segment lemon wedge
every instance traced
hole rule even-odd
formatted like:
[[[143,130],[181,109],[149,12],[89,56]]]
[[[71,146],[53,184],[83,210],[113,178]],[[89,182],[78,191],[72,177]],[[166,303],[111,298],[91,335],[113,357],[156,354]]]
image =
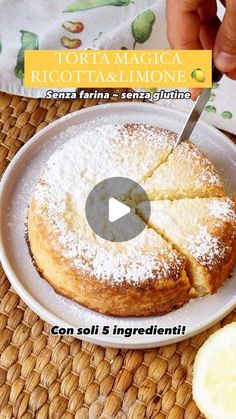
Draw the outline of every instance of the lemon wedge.
[[[193,397],[198,407],[207,419],[236,419],[236,322],[233,322],[210,336],[198,352],[196,357],[193,372]]]

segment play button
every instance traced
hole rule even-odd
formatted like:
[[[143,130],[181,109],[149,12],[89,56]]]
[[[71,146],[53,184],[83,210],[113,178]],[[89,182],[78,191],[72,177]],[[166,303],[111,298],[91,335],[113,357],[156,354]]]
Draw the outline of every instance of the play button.
[[[130,240],[134,238],[142,232],[146,227],[147,219],[145,223],[137,212],[137,203],[131,198],[131,193],[134,189],[138,190],[138,195],[141,196],[145,206],[145,214],[150,215],[150,203],[146,194],[142,187],[131,179],[122,177],[113,177],[104,180],[96,185],[91,191],[87,199],[85,208],[87,221],[94,233],[104,239],[113,242],[122,242]]]
[[[108,217],[109,221],[112,222],[116,221],[126,215],[130,213],[131,209],[130,207],[114,198],[110,198],[109,200],[109,204]]]

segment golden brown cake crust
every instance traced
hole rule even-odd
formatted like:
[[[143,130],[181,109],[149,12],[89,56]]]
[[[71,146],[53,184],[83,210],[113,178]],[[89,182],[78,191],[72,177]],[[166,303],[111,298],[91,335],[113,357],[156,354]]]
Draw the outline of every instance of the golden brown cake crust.
[[[37,267],[42,277],[47,280],[56,292],[73,300],[86,307],[104,314],[123,317],[128,316],[147,316],[164,314],[185,304],[189,299],[190,284],[184,269],[184,260],[181,267],[173,266],[172,278],[159,279],[155,280],[151,279],[135,285],[126,281],[120,284],[105,282],[100,280],[93,275],[86,275],[81,271],[79,275],[77,269],[73,269],[68,265],[68,261],[62,257],[58,247],[58,254],[52,248],[48,239],[46,223],[42,224],[35,214],[35,206],[33,201],[29,207],[28,226],[28,234],[31,252]]]
[[[224,225],[223,228],[215,228],[212,234],[221,242],[226,250],[228,247],[228,251],[225,251],[225,255],[211,268],[207,267],[208,273],[208,280],[210,292],[212,294],[216,293],[220,287],[230,275],[236,263],[236,221]],[[236,213],[236,204],[235,206],[235,215]]]
[[[201,227],[207,226],[207,233],[208,239],[204,250],[204,241],[202,238],[199,244],[202,248],[200,252],[193,253],[197,262],[201,268],[204,268],[206,277],[206,283],[208,287],[208,291],[212,294],[216,293],[231,273],[236,263],[236,206],[235,199],[225,198],[216,198],[202,199],[201,203],[209,202],[209,214],[205,214],[205,219],[199,216],[198,221]],[[213,240],[212,243],[209,247],[209,239]],[[204,295],[206,293],[198,293],[198,296]],[[215,206],[216,210],[212,212]]]

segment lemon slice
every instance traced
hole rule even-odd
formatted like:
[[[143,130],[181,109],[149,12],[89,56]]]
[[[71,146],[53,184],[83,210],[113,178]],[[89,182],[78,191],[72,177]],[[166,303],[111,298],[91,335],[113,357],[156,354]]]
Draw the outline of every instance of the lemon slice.
[[[200,410],[203,412],[207,419],[236,419],[236,322],[233,322],[211,335],[200,349],[196,357],[193,372],[193,397]]]

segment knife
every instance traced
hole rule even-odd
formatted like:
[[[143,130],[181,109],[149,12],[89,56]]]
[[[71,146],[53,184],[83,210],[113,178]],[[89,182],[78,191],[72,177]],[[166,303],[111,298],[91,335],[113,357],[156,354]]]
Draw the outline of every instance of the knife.
[[[205,88],[199,96],[195,102],[193,107],[189,115],[188,116],[183,128],[178,137],[174,146],[175,149],[183,140],[185,140],[189,139],[201,115],[203,110],[204,110],[206,103],[209,101],[211,93],[212,88]],[[214,66],[213,65],[212,72],[212,83],[218,82],[222,77],[224,75]]]

